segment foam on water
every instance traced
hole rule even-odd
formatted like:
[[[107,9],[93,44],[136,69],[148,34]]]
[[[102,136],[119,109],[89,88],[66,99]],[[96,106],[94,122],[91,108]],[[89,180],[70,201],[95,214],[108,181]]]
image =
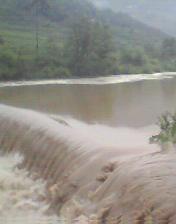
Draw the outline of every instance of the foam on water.
[[[89,78],[84,78],[78,79],[80,78],[72,79],[57,79],[29,81],[20,81],[0,82],[0,87],[17,86],[25,86],[44,85],[63,84],[70,84],[75,85],[73,84],[88,85],[101,85],[112,84],[130,82],[135,82],[145,80],[157,80],[162,79],[173,78],[176,74],[176,73],[169,72],[165,72],[165,73],[144,74],[132,75],[125,75],[109,76],[105,77]]]
[[[149,223],[176,224],[176,192],[175,188],[176,184],[175,172],[176,168],[176,154],[173,150],[167,153],[162,152],[158,147],[151,147],[146,139],[155,131],[152,126],[138,129],[122,128],[113,128],[95,124],[91,125],[80,122],[73,119],[66,119],[54,116],[53,119],[46,115],[32,111],[0,105],[0,143],[2,151],[9,153],[18,152],[24,156],[24,160],[21,167],[25,167],[31,175],[35,174],[39,177],[46,181],[47,198],[50,203],[50,209],[57,214],[65,217],[71,221],[66,223],[71,224],[76,223],[72,220],[89,217],[96,219],[94,223],[99,224],[121,223],[130,224],[145,224]],[[48,222],[45,213],[47,206],[46,200],[39,200],[45,191],[45,184],[42,180],[34,181],[29,178],[24,170],[12,169],[21,159],[16,155],[15,160],[7,160],[8,165],[4,165],[5,169],[1,169],[2,184],[3,200],[2,218],[6,219],[9,217],[16,218],[21,217],[16,222],[18,224],[24,223],[24,216],[29,222],[36,224],[50,223],[54,224],[54,221]],[[0,223],[10,224],[15,222],[9,219]],[[82,221],[77,223],[92,223]],[[9,177],[4,181],[3,176]],[[6,164],[6,162],[0,162],[0,164]],[[2,172],[6,172],[5,176]]]
[[[158,128],[156,125],[152,125],[144,127],[137,128],[125,127],[109,127],[98,123],[88,124],[84,122],[80,121],[77,120],[68,116],[50,115],[50,117],[57,121],[69,126],[69,127],[74,128],[74,134],[75,132],[74,140],[79,137],[78,141],[82,140],[85,146],[85,142],[89,142],[91,144],[89,148],[93,148],[92,147],[91,145],[95,145],[100,148],[107,147],[114,147],[123,149],[124,152],[125,150],[130,148],[131,152],[132,151],[137,148],[142,150],[140,151],[144,151],[144,149],[151,150],[150,152],[152,152],[156,151],[156,145],[150,145],[149,147],[149,137],[158,133]],[[133,144],[129,144],[130,141]]]
[[[38,180],[34,181],[28,175],[27,171],[18,169],[17,166],[22,160],[22,157],[17,154],[12,155],[0,155],[0,201],[1,199],[0,208],[0,223],[11,224],[41,224],[58,223],[58,217],[54,216],[49,216],[45,215],[46,210],[48,209],[48,205],[45,200],[45,184],[42,180]]]

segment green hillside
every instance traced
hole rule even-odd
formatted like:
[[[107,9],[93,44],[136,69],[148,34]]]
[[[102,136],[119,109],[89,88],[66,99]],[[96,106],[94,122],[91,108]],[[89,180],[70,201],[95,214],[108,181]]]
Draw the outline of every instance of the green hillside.
[[[165,34],[158,30],[143,24],[123,13],[115,13],[108,9],[100,10],[87,1],[77,0],[12,0],[0,0],[0,79],[6,80],[13,79],[55,78],[73,76],[84,76],[107,75],[122,73],[139,73],[144,72],[148,73],[166,70],[175,71],[175,52],[170,52],[175,46],[175,41]],[[74,33],[79,40],[78,44],[74,41],[73,31],[76,29],[79,31]],[[81,45],[83,47],[81,55],[74,55]],[[167,55],[163,53],[163,46],[167,47]],[[85,46],[84,41],[88,41]],[[167,59],[171,59],[168,64]],[[82,59],[85,59],[79,63]]]
[[[72,20],[76,17],[83,15],[88,15],[94,18],[99,18],[112,27],[115,34],[115,40],[121,44],[125,43],[146,45],[144,44],[149,43],[156,43],[156,41],[160,43],[167,36],[160,31],[147,26],[133,19],[126,14],[118,13],[114,13],[109,10],[101,10],[97,11],[93,6],[85,1],[75,0],[70,1],[66,0],[49,0],[49,7],[47,12],[40,11],[40,26],[41,38],[46,38],[52,32],[61,36],[63,36],[69,25]],[[0,0],[0,4],[3,6],[0,9],[0,21],[1,35],[3,35],[8,39],[13,41],[21,42],[21,38],[24,33],[24,38],[30,43],[35,37],[35,33],[33,32],[35,28],[35,17],[28,8],[31,4],[32,0]],[[27,35],[29,31],[29,38],[27,38]],[[20,39],[16,40],[18,36],[18,33]]]

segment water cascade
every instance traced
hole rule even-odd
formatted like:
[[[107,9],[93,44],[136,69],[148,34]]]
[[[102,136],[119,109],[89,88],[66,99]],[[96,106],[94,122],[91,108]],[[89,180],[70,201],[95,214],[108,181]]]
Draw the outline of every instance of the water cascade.
[[[176,211],[175,207],[176,201],[176,180],[175,176],[176,164],[176,156],[174,152],[165,154],[160,153],[158,146],[149,145],[148,138],[153,131],[153,128],[134,129],[124,128],[110,128],[103,126],[85,124],[71,119],[66,121],[59,118],[50,116],[30,110],[21,109],[0,105],[0,145],[3,153],[7,154],[18,153],[25,159],[18,165],[19,169],[24,168],[30,172],[35,179],[41,178],[46,181],[47,197],[50,204],[48,212],[52,211],[56,214],[65,216],[69,224],[74,222],[71,220],[82,220],[82,222],[78,221],[75,223],[89,223],[101,223],[116,224],[120,223],[131,224],[145,224],[149,223],[168,224],[176,223]]]

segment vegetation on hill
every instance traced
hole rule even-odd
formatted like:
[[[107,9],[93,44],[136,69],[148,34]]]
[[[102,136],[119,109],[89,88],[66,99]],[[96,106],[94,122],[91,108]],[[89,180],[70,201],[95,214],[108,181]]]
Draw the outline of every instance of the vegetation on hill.
[[[0,12],[0,80],[56,78],[75,76],[88,77],[88,76],[109,75],[117,74],[146,73],[157,72],[167,70],[172,71],[176,71],[176,40],[159,31],[144,25],[138,22],[126,15],[121,13],[117,14],[108,9],[102,10],[98,10],[89,1],[75,0],[12,0],[0,0],[1,7]]]

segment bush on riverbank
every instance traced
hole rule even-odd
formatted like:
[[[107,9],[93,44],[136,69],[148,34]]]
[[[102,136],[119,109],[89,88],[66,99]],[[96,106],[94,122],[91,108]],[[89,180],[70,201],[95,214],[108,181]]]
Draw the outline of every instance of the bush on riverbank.
[[[166,113],[161,116],[158,121],[158,124],[160,128],[160,130],[159,134],[156,135],[151,137],[150,140],[151,143],[156,143],[162,146],[166,144],[172,143],[170,144],[176,144],[176,114]]]

